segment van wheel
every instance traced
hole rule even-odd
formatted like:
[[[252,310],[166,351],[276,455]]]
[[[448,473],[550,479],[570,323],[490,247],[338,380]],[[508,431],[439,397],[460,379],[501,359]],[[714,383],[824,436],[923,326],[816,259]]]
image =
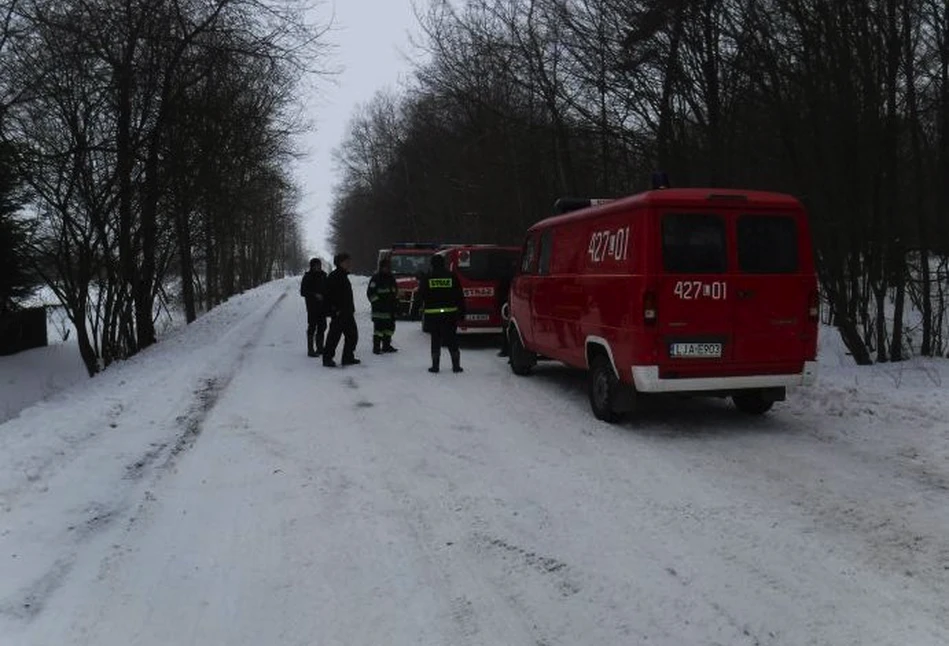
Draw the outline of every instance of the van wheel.
[[[747,393],[737,394],[732,397],[733,402],[737,409],[744,413],[752,415],[762,415],[770,411],[773,406],[774,401],[764,398],[762,394],[757,392],[749,392]]]
[[[615,393],[618,386],[618,379],[608,358],[602,355],[598,355],[593,360],[589,374],[589,396],[592,410],[597,419],[610,423],[614,423],[620,420],[621,415],[614,410],[614,403]]]
[[[520,376],[525,376],[529,374],[536,363],[536,357],[524,347],[519,335],[513,328],[510,332],[511,337],[510,342],[510,364],[513,373]]]

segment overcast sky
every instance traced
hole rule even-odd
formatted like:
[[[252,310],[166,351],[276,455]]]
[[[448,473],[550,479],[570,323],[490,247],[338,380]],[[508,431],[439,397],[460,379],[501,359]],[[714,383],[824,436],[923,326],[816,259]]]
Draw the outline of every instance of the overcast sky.
[[[327,38],[334,48],[332,63],[341,70],[332,81],[321,82],[305,101],[307,115],[315,124],[315,130],[302,142],[309,155],[296,171],[304,194],[301,206],[310,253],[328,256],[333,251],[326,247],[327,224],[332,197],[332,187],[336,180],[331,152],[342,142],[349,121],[357,106],[368,101],[376,91],[387,87],[394,89],[409,75],[411,67],[406,57],[412,55],[409,35],[416,33],[416,21],[411,0],[335,0],[320,8],[319,15],[324,21],[335,11],[334,28]]]

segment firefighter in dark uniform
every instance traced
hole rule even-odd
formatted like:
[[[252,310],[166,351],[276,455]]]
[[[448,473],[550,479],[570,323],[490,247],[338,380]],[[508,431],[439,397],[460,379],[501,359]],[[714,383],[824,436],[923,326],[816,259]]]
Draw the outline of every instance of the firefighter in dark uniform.
[[[345,338],[341,362],[343,366],[359,364],[360,360],[356,359],[354,354],[358,339],[358,330],[355,318],[355,310],[353,292],[349,277],[349,254],[341,253],[334,257],[335,269],[328,276],[326,282],[326,300],[331,316],[331,320],[323,355],[323,366],[333,367],[337,365],[334,358],[340,339]]]
[[[312,357],[318,357],[322,355],[327,322],[328,312],[325,301],[326,273],[322,270],[321,261],[317,258],[312,258],[309,264],[309,270],[303,274],[300,287],[300,294],[305,300],[307,315],[307,356]]]
[[[420,295],[423,305],[423,310],[431,336],[431,351],[432,365],[428,372],[439,373],[441,347],[448,348],[452,363],[453,372],[458,373],[462,372],[460,361],[460,352],[456,335],[458,322],[465,314],[465,307],[463,290],[457,277],[446,269],[444,257],[440,255],[433,255],[431,261],[431,272],[420,284]]]
[[[367,297],[371,305],[371,315],[373,322],[373,354],[398,352],[396,348],[392,346],[392,338],[394,334],[396,323],[395,318],[398,306],[396,281],[391,271],[391,260],[387,257],[380,259],[378,272],[370,278],[367,289]]]

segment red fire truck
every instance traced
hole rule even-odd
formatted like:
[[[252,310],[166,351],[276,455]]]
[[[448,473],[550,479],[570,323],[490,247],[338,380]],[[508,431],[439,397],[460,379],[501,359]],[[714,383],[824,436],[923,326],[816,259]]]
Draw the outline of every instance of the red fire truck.
[[[739,410],[760,415],[785,398],[786,387],[808,383],[815,377],[818,328],[818,288],[807,215],[801,203],[791,196],[764,192],[712,189],[663,189],[600,204],[573,205],[581,208],[539,222],[528,230],[519,271],[511,288],[511,367],[516,374],[527,374],[539,358],[550,358],[589,371],[589,398],[595,416],[613,422],[621,413],[635,410],[639,396],[654,393],[700,394],[731,397]]]
[[[398,294],[399,309],[398,314],[399,318],[420,319],[419,305],[416,298],[419,276],[423,275],[429,271],[430,258],[442,245],[431,243],[396,243],[389,249],[383,249],[379,251],[379,259],[388,256],[391,262],[391,270],[396,279]]]
[[[494,245],[456,245],[437,252],[446,258],[446,267],[457,274],[464,290],[466,310],[466,318],[458,324],[458,334],[499,334],[502,330],[501,304],[504,299],[500,291],[503,285],[509,284],[516,270],[521,251],[519,247],[509,247]]]

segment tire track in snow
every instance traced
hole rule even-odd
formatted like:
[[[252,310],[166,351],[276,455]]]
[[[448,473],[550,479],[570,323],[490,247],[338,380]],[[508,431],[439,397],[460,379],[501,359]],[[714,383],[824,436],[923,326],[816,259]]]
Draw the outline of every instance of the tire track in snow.
[[[66,581],[82,554],[83,547],[113,526],[122,518],[126,518],[126,532],[146,514],[147,505],[155,499],[149,490],[134,489],[131,495],[110,505],[92,501],[79,513],[83,520],[69,523],[60,533],[69,548],[30,583],[26,583],[4,601],[0,601],[0,615],[20,621],[32,621],[42,613],[48,601]],[[198,387],[193,388],[191,402],[185,413],[174,418],[178,431],[171,441],[154,442],[136,459],[124,466],[122,480],[140,482],[152,475],[148,486],[153,486],[171,469],[178,458],[194,446],[201,432],[203,423],[243,363],[248,352],[254,347],[275,310],[286,297],[292,287],[288,286],[270,305],[246,334],[245,339],[234,358],[218,368],[211,377],[200,378]],[[116,428],[119,416],[128,407],[121,400],[112,404],[108,410],[109,427]],[[57,461],[51,456],[39,471],[31,472],[29,482],[38,482]],[[86,436],[86,440],[94,439],[100,433],[94,432]],[[139,420],[139,425],[146,425],[149,420]],[[74,446],[78,454],[83,446]],[[113,545],[113,551],[121,546]]]
[[[194,447],[202,431],[204,422],[215,407],[220,398],[244,363],[248,353],[259,341],[266,326],[276,309],[287,296],[288,291],[283,291],[264,313],[260,320],[251,330],[246,341],[242,344],[233,361],[226,364],[223,369],[218,369],[214,375],[202,378],[199,385],[192,392],[192,400],[185,413],[175,419],[180,430],[159,468],[161,470],[170,469],[181,454]],[[155,456],[155,449],[150,449],[142,457],[127,468],[140,471],[139,464],[147,465],[157,461],[162,453]]]

